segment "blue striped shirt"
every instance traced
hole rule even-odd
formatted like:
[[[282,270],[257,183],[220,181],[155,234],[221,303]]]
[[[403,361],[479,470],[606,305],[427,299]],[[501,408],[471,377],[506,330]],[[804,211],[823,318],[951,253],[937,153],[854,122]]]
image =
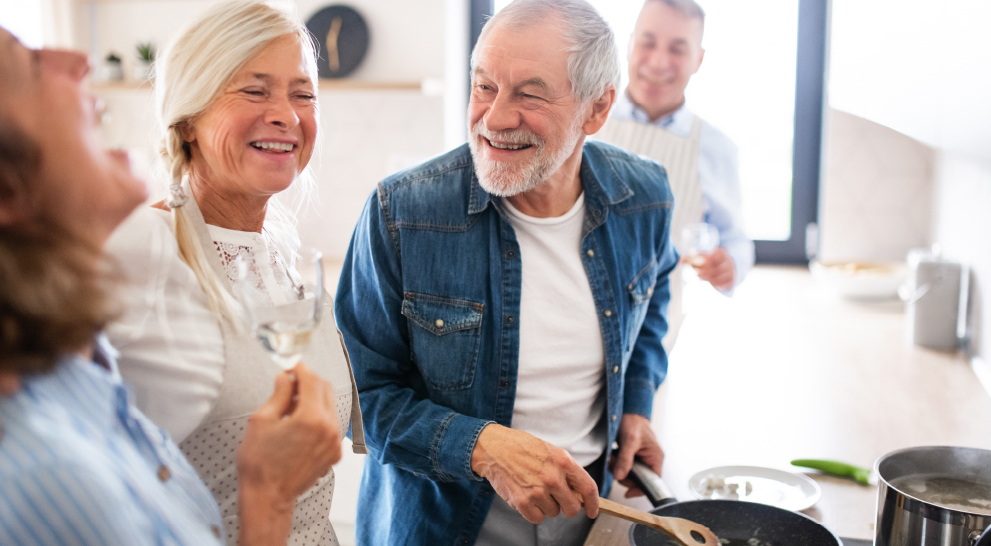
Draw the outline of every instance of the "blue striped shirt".
[[[4,428],[0,444],[0,545],[218,545],[223,543],[223,524],[214,498],[170,438],[131,405],[113,360],[113,350],[101,340],[100,347],[110,365],[110,372],[80,357],[65,357],[51,374],[21,377],[22,389],[16,396],[0,399],[0,424]]]

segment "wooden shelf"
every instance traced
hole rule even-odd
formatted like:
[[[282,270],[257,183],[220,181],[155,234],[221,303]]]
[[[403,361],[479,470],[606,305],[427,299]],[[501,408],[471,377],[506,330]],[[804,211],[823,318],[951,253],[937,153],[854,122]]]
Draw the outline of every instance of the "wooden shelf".
[[[152,90],[153,86],[151,82],[121,81],[99,81],[97,82],[91,81],[89,85],[92,90],[99,91],[110,90],[115,91],[119,90],[123,91],[130,90]]]
[[[379,82],[344,79],[331,79],[321,78],[319,81],[319,88],[323,90],[414,90],[419,91],[422,87],[421,82]]]
[[[326,79],[320,78],[319,83],[319,90],[397,90],[420,91],[423,85],[418,82],[384,82],[341,79]],[[152,90],[154,85],[150,82],[122,81],[90,82],[91,89],[99,91]]]

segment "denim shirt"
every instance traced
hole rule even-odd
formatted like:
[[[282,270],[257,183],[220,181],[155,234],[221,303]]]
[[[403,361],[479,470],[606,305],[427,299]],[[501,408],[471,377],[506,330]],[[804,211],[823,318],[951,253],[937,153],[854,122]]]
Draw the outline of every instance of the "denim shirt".
[[[366,460],[358,501],[357,541],[364,545],[437,544],[473,544],[494,497],[493,487],[471,470],[471,456],[480,431],[491,422],[511,427],[518,365],[521,283],[520,251],[512,226],[499,210],[498,202],[478,185],[469,148],[465,145],[382,181],[366,203],[347,254],[337,294],[336,317],[352,360],[371,454]],[[614,442],[622,413],[650,416],[655,392],[666,375],[667,358],[661,342],[667,330],[668,276],[679,260],[668,235],[673,199],[663,167],[600,141],[585,143],[580,171],[586,202],[580,253],[590,282],[604,344],[609,447]],[[603,494],[607,494],[611,479],[605,475]]]

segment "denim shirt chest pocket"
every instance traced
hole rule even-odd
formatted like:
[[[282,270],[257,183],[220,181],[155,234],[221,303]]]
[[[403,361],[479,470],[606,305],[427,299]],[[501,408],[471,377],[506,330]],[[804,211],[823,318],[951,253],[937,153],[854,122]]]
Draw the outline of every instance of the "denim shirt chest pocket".
[[[416,293],[408,292],[403,295],[402,314],[409,320],[410,346],[413,359],[428,385],[433,389],[445,391],[466,389],[472,387],[478,356],[483,305],[479,303]]]
[[[656,283],[658,262],[655,258],[651,258],[650,262],[638,271],[636,275],[626,286],[629,295],[631,310],[629,314],[630,319],[627,326],[626,349],[630,349],[632,345],[631,341],[636,339],[645,318],[649,303],[653,296]]]

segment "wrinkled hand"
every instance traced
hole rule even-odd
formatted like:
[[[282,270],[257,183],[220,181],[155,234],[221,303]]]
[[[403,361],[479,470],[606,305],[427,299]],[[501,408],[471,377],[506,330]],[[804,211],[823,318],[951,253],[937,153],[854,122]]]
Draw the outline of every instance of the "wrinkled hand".
[[[624,414],[620,423],[617,439],[620,445],[618,452],[614,452],[610,465],[611,470],[615,478],[628,489],[624,497],[629,498],[644,495],[627,476],[632,468],[635,457],[639,456],[642,461],[656,473],[660,475],[663,462],[664,454],[651,427],[650,421],[642,416],[634,414]]]
[[[698,276],[701,280],[709,282],[714,287],[721,290],[729,290],[734,286],[735,274],[735,268],[733,260],[723,247],[718,247],[713,252],[701,255],[705,258],[704,263],[696,269]]]
[[[277,375],[274,394],[250,416],[245,436],[237,454],[237,462],[240,488],[247,488],[267,498],[278,511],[292,511],[296,499],[330,470],[331,466],[340,460],[342,436],[337,423],[333,389],[330,383],[319,378],[302,363],[293,369],[296,381],[287,372]]]
[[[598,489],[595,482],[567,451],[551,445],[527,433],[491,423],[482,430],[472,455],[471,466],[476,473],[488,480],[499,495],[528,521],[535,524],[542,522],[545,517],[555,517],[561,513],[568,517],[573,517],[578,514],[583,504],[588,517],[594,519],[598,514]]]

